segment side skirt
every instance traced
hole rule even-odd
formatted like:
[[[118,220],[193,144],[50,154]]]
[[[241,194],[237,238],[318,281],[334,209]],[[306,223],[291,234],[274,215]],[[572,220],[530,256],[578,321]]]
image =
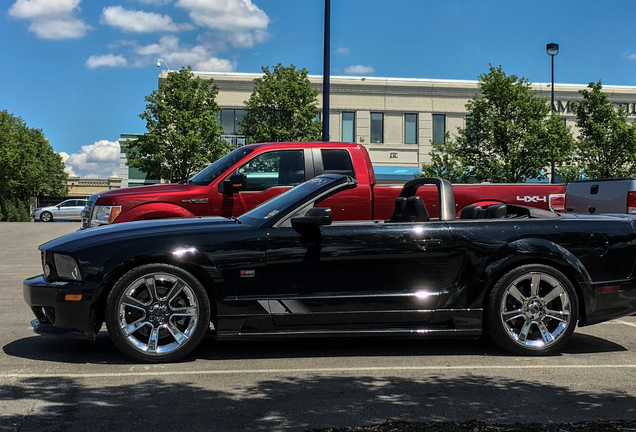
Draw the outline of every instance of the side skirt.
[[[336,338],[349,337],[353,338],[357,337],[361,338],[368,337],[403,338],[415,338],[420,337],[431,338],[451,338],[455,337],[460,338],[478,338],[482,336],[482,328],[465,328],[463,329],[393,329],[375,330],[369,329],[351,330],[275,330],[264,332],[255,331],[250,332],[216,331],[216,338],[219,340],[235,340],[301,338]]]

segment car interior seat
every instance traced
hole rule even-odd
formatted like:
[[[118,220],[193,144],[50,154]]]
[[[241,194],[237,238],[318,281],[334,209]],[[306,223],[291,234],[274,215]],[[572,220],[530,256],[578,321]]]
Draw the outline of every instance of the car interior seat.
[[[403,216],[406,212],[406,207],[407,197],[398,197],[395,199],[394,208],[391,217],[388,222],[403,222]]]
[[[428,212],[424,203],[420,196],[412,196],[410,197],[400,197],[396,198],[393,212],[391,218],[388,222],[428,222],[430,219]]]
[[[484,218],[505,218],[507,214],[507,208],[506,204],[493,204],[485,208]]]
[[[465,207],[461,211],[460,215],[460,219],[476,219],[479,213],[482,209],[482,206],[478,205],[469,205]]]
[[[407,210],[407,218],[406,222],[428,222],[430,219],[428,212],[424,203],[421,197],[417,196],[412,196],[407,198],[407,202],[406,206]]]

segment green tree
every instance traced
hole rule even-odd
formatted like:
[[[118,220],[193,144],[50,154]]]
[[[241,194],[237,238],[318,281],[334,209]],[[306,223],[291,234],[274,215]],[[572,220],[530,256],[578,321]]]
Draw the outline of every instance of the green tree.
[[[147,104],[144,112],[138,116],[146,121],[148,132],[136,140],[128,140],[125,149],[130,167],[138,168],[152,177],[164,179],[171,181],[187,179],[207,165],[221,157],[231,150],[231,145],[220,138],[222,129],[216,115],[219,110],[216,100],[219,87],[210,80],[195,79],[190,66],[177,72],[170,72],[165,80],[159,84],[159,89],[145,98]]]
[[[249,143],[260,142],[274,142],[313,141],[321,139],[322,129],[322,122],[316,119],[320,112],[317,106],[317,91],[312,89],[306,69],[297,70],[293,64],[288,67],[283,67],[280,63],[272,68],[268,67],[261,67],[265,76],[254,80],[254,89],[250,98],[245,104],[245,115],[239,123],[240,130],[248,139]]]
[[[447,159],[451,164],[455,173],[462,173],[462,178],[477,181],[506,182],[524,182],[528,179],[546,177],[545,169],[554,163],[558,166],[564,164],[571,154],[574,142],[569,131],[561,117],[557,115],[549,115],[550,109],[546,98],[539,97],[525,78],[518,79],[515,75],[507,76],[500,66],[496,68],[490,65],[489,73],[480,75],[479,82],[480,91],[465,105],[469,115],[466,128],[460,128],[454,140],[450,139],[445,143],[438,143],[433,148],[448,155]],[[443,168],[444,156],[439,156],[436,160],[434,151],[431,155],[434,169]]]
[[[579,134],[577,141],[576,158],[580,170],[585,177],[592,178],[608,178],[627,177],[636,175],[636,126],[627,123],[625,111],[621,108],[617,109],[609,100],[606,94],[602,92],[602,84],[600,80],[596,83],[590,83],[587,88],[578,92],[584,97],[580,103],[573,104],[573,109],[576,115]]]
[[[28,204],[30,196],[47,195],[65,196],[67,192],[65,183],[66,175],[61,157],[53,149],[40,129],[29,128],[20,117],[16,117],[4,110],[0,112],[0,220],[11,220],[15,221],[28,220]]]
[[[444,142],[440,143],[433,141],[431,143],[433,151],[428,154],[431,156],[431,163],[422,165],[422,174],[415,174],[414,177],[437,177],[446,179],[453,183],[470,183],[475,181],[471,171],[467,170],[462,167],[461,162],[457,156],[458,152],[456,148],[457,143],[451,139],[450,134],[446,133]]]

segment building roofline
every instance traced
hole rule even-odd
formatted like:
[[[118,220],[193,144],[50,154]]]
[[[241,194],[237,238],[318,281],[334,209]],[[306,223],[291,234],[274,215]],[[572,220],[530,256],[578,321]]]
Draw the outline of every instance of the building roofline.
[[[420,78],[398,77],[349,76],[336,75],[331,75],[331,80],[338,80],[356,82],[364,81],[375,82],[386,82],[405,83],[410,82],[417,83],[440,84],[468,84],[477,85],[479,80],[442,79]],[[232,72],[218,72],[192,71],[196,75],[203,75],[230,77],[259,78],[264,75],[260,73]],[[555,83],[555,87],[586,88],[589,84],[559,83]],[[635,90],[636,86],[618,85],[603,84],[603,88],[620,89],[626,89]],[[550,87],[552,83],[530,82],[531,87]],[[322,80],[323,75],[307,75],[313,81]],[[160,73],[159,77],[165,79],[168,73],[164,71]]]

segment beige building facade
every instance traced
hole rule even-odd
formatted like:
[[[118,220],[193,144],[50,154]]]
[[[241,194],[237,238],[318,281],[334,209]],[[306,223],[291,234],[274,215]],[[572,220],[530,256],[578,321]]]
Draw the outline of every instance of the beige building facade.
[[[458,128],[465,128],[467,113],[465,105],[479,90],[477,81],[443,80],[402,78],[354,77],[332,76],[330,82],[330,141],[343,141],[360,143],[368,149],[377,172],[381,168],[389,171],[393,168],[400,169],[412,177],[412,172],[430,161],[431,141],[441,139],[444,133],[456,134]],[[195,72],[195,76],[205,79],[212,79],[219,87],[217,102],[222,109],[220,119],[225,129],[226,138],[238,145],[245,143],[235,123],[242,117],[244,104],[253,92],[253,80],[262,74]],[[565,116],[567,125],[574,127],[576,120],[571,108],[571,102],[582,100],[578,90],[585,89],[588,85],[555,84],[555,110]],[[636,87],[620,86],[604,86],[603,90],[616,105],[624,107],[631,121],[636,118]],[[309,76],[312,86],[319,92],[318,103],[322,109],[322,76]],[[540,95],[551,99],[551,84],[538,83],[531,85]],[[166,71],[159,75],[160,81],[166,78]]]

